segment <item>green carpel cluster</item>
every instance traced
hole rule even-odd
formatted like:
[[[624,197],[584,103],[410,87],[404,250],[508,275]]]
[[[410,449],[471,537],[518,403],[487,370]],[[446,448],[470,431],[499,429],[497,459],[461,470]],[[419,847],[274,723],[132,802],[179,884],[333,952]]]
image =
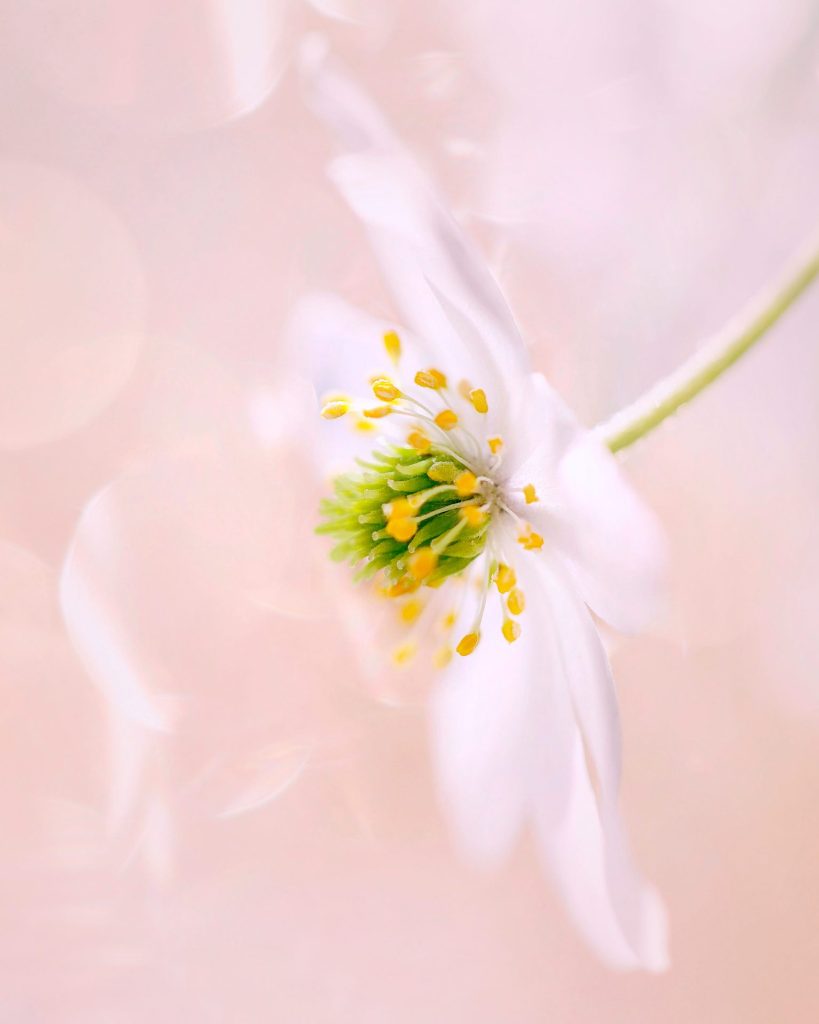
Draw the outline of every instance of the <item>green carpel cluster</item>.
[[[337,540],[330,556],[336,561],[346,561],[356,567],[355,580],[367,580],[382,572],[389,583],[397,584],[411,576],[411,558],[415,552],[429,548],[434,554],[434,567],[422,580],[427,585],[434,586],[463,571],[484,549],[490,516],[483,516],[480,523],[473,525],[464,517],[463,508],[480,504],[480,496],[460,496],[454,481],[467,470],[457,459],[442,453],[421,454],[413,447],[376,450],[368,460],[356,460],[361,470],[336,477],[333,496],[322,501],[320,508],[321,522],[316,531]],[[408,517],[416,529],[408,540],[397,539],[389,529],[391,513],[404,499],[413,509]]]

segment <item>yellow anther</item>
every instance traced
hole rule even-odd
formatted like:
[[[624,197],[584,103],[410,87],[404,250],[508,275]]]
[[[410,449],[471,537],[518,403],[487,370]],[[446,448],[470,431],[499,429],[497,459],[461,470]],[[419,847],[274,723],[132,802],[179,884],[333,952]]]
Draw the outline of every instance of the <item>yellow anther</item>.
[[[412,431],[408,436],[407,441],[410,446],[422,453],[428,451],[431,446],[431,441],[420,431]]]
[[[385,333],[383,338],[384,346],[388,355],[395,365],[398,363],[401,355],[401,342],[398,334],[394,331],[389,331]]]
[[[478,527],[482,525],[485,520],[486,516],[485,512],[480,508],[474,505],[468,505],[460,509],[461,518],[471,527]]]
[[[363,433],[371,432],[376,430],[375,424],[369,420],[364,418],[358,418],[355,423],[355,429]]]
[[[514,588],[509,594],[507,601],[507,607],[509,612],[513,615],[521,615],[525,608],[525,597],[523,591],[518,588]]]
[[[373,392],[378,399],[385,402],[391,402],[396,400],[400,395],[400,390],[391,381],[386,378],[381,377],[373,380],[372,385]]]
[[[428,547],[424,547],[419,549],[412,554],[408,561],[408,570],[410,575],[416,580],[421,580],[425,578],[436,568],[438,561],[438,556]]]
[[[480,634],[475,632],[471,632],[462,637],[456,648],[458,654],[462,656],[467,656],[474,652],[480,640]]]
[[[363,415],[371,419],[375,419],[382,418],[391,414],[393,410],[391,406],[386,405],[379,406],[363,410]]]
[[[396,540],[400,542],[404,542],[408,541],[414,536],[417,531],[417,525],[415,521],[408,517],[397,517],[389,519],[386,528],[387,532]]]
[[[503,441],[501,437],[494,437],[488,439],[488,445],[492,454],[494,455],[498,453],[503,446]]]
[[[445,375],[439,371],[433,368],[428,368],[430,369],[418,371],[414,378],[416,385],[433,390],[438,390],[447,386],[447,379]]]
[[[321,416],[326,419],[330,420],[342,417],[349,411],[350,405],[346,400],[333,400],[325,403],[321,409]]]
[[[387,589],[387,595],[392,598],[399,597],[412,592],[418,589],[419,583],[407,577],[403,577]]]
[[[396,647],[392,654],[392,660],[398,666],[402,666],[408,664],[415,656],[417,649],[415,644],[411,642],[407,642]]]
[[[523,493],[527,504],[535,503],[539,500],[534,485],[530,483],[524,486]]]
[[[439,413],[435,418],[436,425],[443,430],[448,431],[457,426],[458,422],[458,416],[452,409],[445,409]]]
[[[423,609],[423,605],[421,601],[417,599],[409,599],[401,608],[399,614],[401,621],[405,624],[409,625],[415,622],[419,617]]]
[[[512,590],[515,586],[517,581],[515,571],[509,566],[504,564],[500,564],[495,577],[495,581],[500,594],[505,594]]]
[[[443,669],[449,664],[453,656],[452,648],[445,646],[437,650],[433,656],[433,664],[436,669]]]
[[[488,411],[488,404],[486,395],[483,389],[473,389],[468,392],[468,396],[469,400],[477,412],[485,415]]]
[[[544,540],[542,536],[529,528],[526,533],[522,534],[518,537],[518,542],[527,550],[537,550],[542,548],[544,544]]]
[[[458,382],[457,388],[458,392],[463,399],[467,401],[471,401],[470,394],[473,389],[471,383],[467,380],[463,379]]]
[[[453,628],[457,620],[457,614],[454,610],[447,613],[442,620],[441,626],[445,630],[449,630]]]
[[[382,506],[382,510],[387,519],[412,517],[413,511],[412,506],[407,498],[397,498],[391,502],[386,503]]]
[[[521,633],[521,629],[520,624],[510,619],[506,619],[503,623],[502,628],[503,635],[508,642],[512,643],[520,637]]]
[[[458,496],[462,498],[468,497],[474,494],[477,488],[477,478],[471,471],[465,470],[458,474],[455,478],[454,482]]]

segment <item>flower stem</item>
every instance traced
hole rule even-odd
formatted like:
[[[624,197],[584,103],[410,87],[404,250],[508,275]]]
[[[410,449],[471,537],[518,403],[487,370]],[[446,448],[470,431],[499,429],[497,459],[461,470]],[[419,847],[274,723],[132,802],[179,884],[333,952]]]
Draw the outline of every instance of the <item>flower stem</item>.
[[[799,298],[819,275],[819,239],[814,239],[811,245],[807,246],[780,279],[764,290],[736,317],[679,368],[630,405],[596,428],[597,433],[612,452],[618,452],[642,438],[722,375],[733,364],[759,341]]]

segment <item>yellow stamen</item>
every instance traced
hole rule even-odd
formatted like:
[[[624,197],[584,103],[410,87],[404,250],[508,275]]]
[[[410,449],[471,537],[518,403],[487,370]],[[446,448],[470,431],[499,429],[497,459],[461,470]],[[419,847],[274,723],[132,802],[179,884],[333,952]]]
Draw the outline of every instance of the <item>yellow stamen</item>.
[[[423,605],[421,601],[417,599],[411,599],[402,606],[399,613],[400,618],[403,623],[409,625],[415,622],[420,615],[423,609]]]
[[[484,523],[486,516],[482,509],[474,505],[468,505],[460,509],[461,518],[471,527],[478,527]]]
[[[457,620],[457,614],[454,610],[447,613],[444,617],[441,624],[443,629],[447,631],[454,627]]]
[[[364,418],[358,418],[355,423],[355,429],[364,433],[371,432],[376,430],[375,424]]]
[[[387,402],[395,401],[400,395],[400,391],[389,379],[383,378],[376,378],[372,383],[372,390],[376,397],[382,401]]]
[[[418,589],[419,583],[410,579],[409,577],[403,577],[390,587],[387,591],[388,596],[395,598],[412,592]]]
[[[504,564],[500,564],[495,577],[495,581],[500,594],[507,594],[516,584],[516,575],[513,569],[509,566]]]
[[[442,669],[446,667],[452,659],[453,655],[452,648],[445,646],[437,650],[433,656],[433,664],[436,669]]]
[[[525,610],[525,597],[523,592],[520,588],[515,588],[510,593],[507,600],[507,607],[509,612],[513,615],[519,615]]]
[[[456,648],[458,654],[462,656],[467,656],[474,652],[480,640],[480,633],[473,632],[465,635],[459,642]]]
[[[391,502],[386,503],[382,506],[382,510],[387,519],[412,517],[413,512],[412,506],[407,498],[397,498]]]
[[[485,415],[488,411],[488,404],[486,395],[483,389],[473,389],[468,392],[468,396],[469,400],[477,412]]]
[[[384,334],[383,340],[386,351],[393,363],[397,365],[401,355],[401,343],[398,334],[394,331],[389,331]]]
[[[438,558],[436,554],[428,547],[417,549],[411,556],[408,561],[408,570],[410,575],[416,580],[421,580],[427,577],[437,566]]]
[[[417,649],[415,644],[411,642],[407,642],[398,646],[392,653],[392,660],[398,666],[403,666],[410,662],[415,656]]]
[[[458,423],[458,418],[456,413],[450,409],[445,409],[435,417],[435,422],[438,427],[446,431],[452,430]]]
[[[373,419],[382,418],[391,414],[393,410],[389,405],[383,405],[363,410],[363,415],[368,418]]]
[[[501,437],[494,437],[488,439],[488,445],[493,455],[497,454],[503,446],[503,441]]]
[[[408,517],[397,517],[389,519],[386,528],[387,532],[396,540],[400,542],[404,542],[408,541],[414,536],[417,531],[417,525],[415,521]]]
[[[538,550],[542,548],[544,544],[544,540],[542,536],[529,528],[527,532],[519,536],[517,541],[527,550]]]
[[[431,441],[420,431],[413,431],[408,436],[407,441],[410,446],[422,453],[428,451],[431,446]]]
[[[447,386],[447,379],[445,375],[432,367],[427,370],[418,371],[415,376],[414,380],[418,386],[434,390],[438,390]]]
[[[325,403],[322,407],[320,413],[323,418],[330,420],[342,417],[349,411],[350,405],[346,400],[333,400]]]
[[[520,624],[510,619],[506,619],[503,623],[502,628],[503,635],[508,642],[512,643],[520,637],[521,633],[521,629]]]
[[[524,486],[523,491],[526,503],[529,504],[539,501],[534,485],[530,483]]]
[[[458,474],[455,478],[454,482],[458,496],[462,498],[468,497],[474,494],[477,488],[477,478],[471,471],[465,470]]]

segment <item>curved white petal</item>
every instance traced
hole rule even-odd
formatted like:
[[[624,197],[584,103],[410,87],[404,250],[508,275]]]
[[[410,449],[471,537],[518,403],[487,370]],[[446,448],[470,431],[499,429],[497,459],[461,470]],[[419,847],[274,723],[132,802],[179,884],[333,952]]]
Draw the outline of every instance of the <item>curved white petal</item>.
[[[658,972],[668,967],[666,913],[656,890],[636,877],[625,847],[619,822],[614,816],[603,823],[588,775],[581,740],[576,736],[571,756],[571,778],[567,811],[559,822],[537,812],[535,817],[539,848],[544,866],[553,875],[573,923],[604,962],[617,969],[641,969]],[[634,890],[635,901],[630,916],[638,921],[637,943],[625,930],[620,909],[624,899],[618,889]]]
[[[583,433],[582,428],[567,405],[542,374],[536,372],[528,375],[517,396],[517,413],[513,431],[505,438],[503,464],[495,475],[497,480],[508,485],[510,491],[532,482],[546,506],[554,505],[556,499],[557,471],[561,458]]]
[[[331,163],[330,174],[346,201],[368,228],[371,241],[403,320],[435,350],[435,359],[453,374],[458,374],[494,394],[495,415],[500,418],[528,371],[528,360],[522,339],[495,280],[420,170],[398,140],[374,105],[346,76],[329,62],[315,40],[304,51],[302,65],[309,103],[334,129],[345,151]]]
[[[591,434],[586,434],[570,447],[560,462],[557,473],[561,510],[558,517],[558,536],[571,573],[585,600],[600,617],[622,632],[637,632],[655,615],[662,599],[666,559],[666,546],[663,531],[654,514],[626,481],[613,455]]]
[[[507,854],[527,820],[533,824],[543,864],[554,875],[570,917],[605,962],[620,968],[663,969],[667,962],[665,912],[655,892],[640,876],[632,862],[617,809],[621,751],[617,703],[605,654],[589,613],[559,565],[550,563],[546,556],[532,553],[519,559],[515,568],[527,598],[520,639],[510,646],[500,636],[501,615],[496,598],[484,618],[482,642],[473,656],[459,660],[441,684],[432,706],[432,738],[444,808],[464,850],[480,863],[493,864]]]
[[[668,966],[666,914],[654,889],[642,879],[632,861],[617,805],[621,768],[621,740],[618,708],[614,686],[604,649],[587,609],[559,568],[538,555],[534,561],[542,587],[542,613],[549,617],[558,639],[559,659],[551,668],[559,677],[571,703],[579,731],[573,740],[570,770],[571,779],[568,812],[559,822],[545,812],[535,791],[536,827],[542,854],[557,878],[572,918],[604,959],[616,966],[661,970]],[[594,776],[594,786],[589,775],[589,764]]]
[[[549,806],[553,818],[560,818],[568,790],[568,753],[574,726],[568,704],[556,690],[552,665],[557,663],[555,640],[548,622],[525,631],[516,643],[509,645],[501,634],[501,613],[497,595],[492,593],[483,621],[481,643],[471,656],[456,659],[441,681],[431,703],[432,746],[443,807],[460,847],[473,860],[485,866],[497,864],[510,850],[531,813],[533,792],[536,788],[541,806]]]
[[[90,677],[115,709],[127,720],[149,730],[170,731],[172,724],[161,700],[146,687],[125,641],[111,620],[110,611],[99,598],[83,569],[103,557],[110,540],[111,522],[99,494],[86,508],[81,521],[84,527],[84,551],[77,536],[70,546],[60,578],[59,595],[61,610],[71,642]]]
[[[594,434],[579,427],[569,411],[543,381],[534,385],[527,417],[530,455],[516,466],[508,484],[511,489],[534,483],[539,500],[527,506],[520,497],[511,501],[515,510],[558,548],[566,566],[587,604],[603,619],[622,632],[637,632],[655,615],[662,598],[666,556],[664,533],[653,513],[630,486],[613,456]],[[542,435],[539,443],[532,448],[536,430]]]

